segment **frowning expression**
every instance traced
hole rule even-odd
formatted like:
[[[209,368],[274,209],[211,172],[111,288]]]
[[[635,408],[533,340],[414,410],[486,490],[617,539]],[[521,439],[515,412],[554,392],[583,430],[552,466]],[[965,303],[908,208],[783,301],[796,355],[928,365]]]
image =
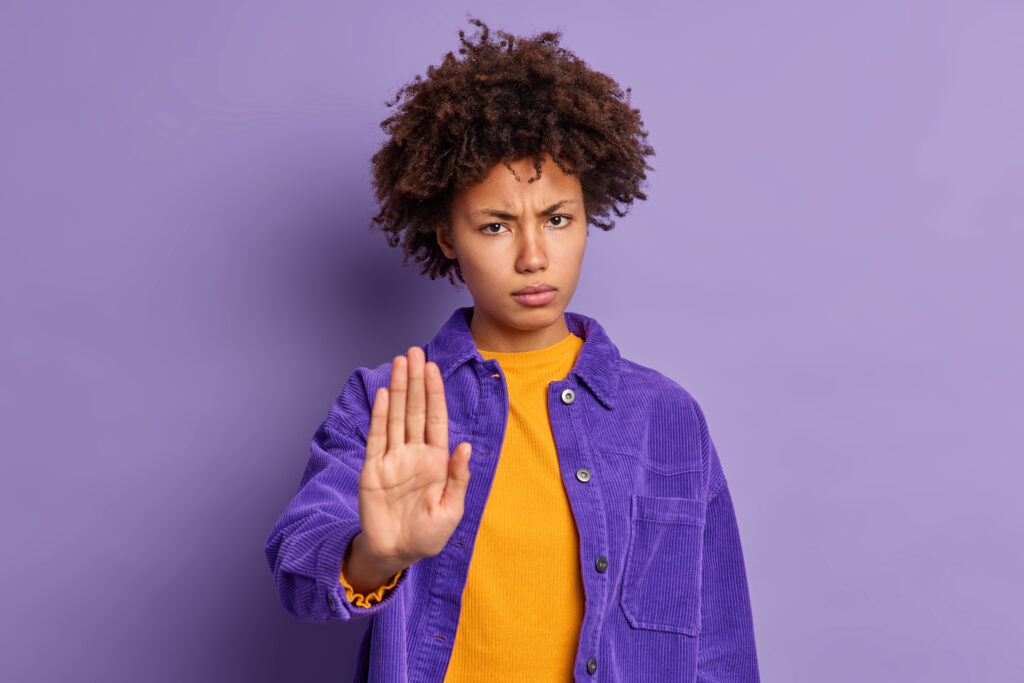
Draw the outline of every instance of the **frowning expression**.
[[[576,289],[586,245],[587,229],[581,183],[577,176],[564,173],[548,154],[542,160],[540,177],[529,183],[536,174],[531,156],[510,163],[518,179],[501,163],[495,165],[484,181],[454,193],[451,206],[452,236],[437,228],[437,240],[446,257],[457,259],[466,285],[474,300],[472,328],[478,347],[498,351],[530,350],[556,343],[568,334],[563,314]],[[547,286],[546,294],[517,295],[522,289],[537,285]]]

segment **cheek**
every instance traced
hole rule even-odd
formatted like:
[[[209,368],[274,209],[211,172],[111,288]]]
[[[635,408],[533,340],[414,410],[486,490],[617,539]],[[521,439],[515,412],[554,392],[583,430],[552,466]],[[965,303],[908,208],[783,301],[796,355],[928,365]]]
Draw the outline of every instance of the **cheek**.
[[[503,257],[497,254],[490,257],[485,254],[477,253],[471,258],[465,258],[460,263],[463,274],[467,281],[473,283],[474,287],[483,292],[496,291],[503,291],[507,285],[507,274],[510,268]]]
[[[565,241],[558,245],[558,258],[564,263],[568,264],[581,262],[586,249],[586,238],[584,234]]]

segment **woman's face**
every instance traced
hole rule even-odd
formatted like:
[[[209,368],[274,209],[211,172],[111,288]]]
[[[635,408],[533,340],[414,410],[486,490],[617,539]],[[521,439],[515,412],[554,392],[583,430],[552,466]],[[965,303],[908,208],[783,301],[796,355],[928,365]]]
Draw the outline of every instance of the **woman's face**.
[[[478,348],[491,351],[527,351],[549,346],[563,340],[569,333],[564,317],[564,312],[575,290],[580,273],[587,239],[587,230],[581,183],[576,176],[563,173],[548,154],[544,156],[541,177],[530,183],[535,174],[531,156],[511,163],[519,180],[502,164],[496,164],[483,182],[455,193],[451,207],[452,236],[450,240],[441,227],[436,230],[439,245],[448,258],[458,259],[463,278],[474,302],[471,329]],[[520,289],[539,284],[550,286],[554,290],[538,300],[513,295]]]

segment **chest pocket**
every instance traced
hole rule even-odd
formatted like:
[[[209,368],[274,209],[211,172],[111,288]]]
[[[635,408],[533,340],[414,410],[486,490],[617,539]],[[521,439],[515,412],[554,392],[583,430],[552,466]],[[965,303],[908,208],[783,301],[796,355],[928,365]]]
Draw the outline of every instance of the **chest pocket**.
[[[706,507],[700,499],[633,495],[631,499],[630,532],[620,599],[620,605],[629,623],[635,628],[673,632],[696,636],[700,633],[701,615],[700,597],[703,541]]]

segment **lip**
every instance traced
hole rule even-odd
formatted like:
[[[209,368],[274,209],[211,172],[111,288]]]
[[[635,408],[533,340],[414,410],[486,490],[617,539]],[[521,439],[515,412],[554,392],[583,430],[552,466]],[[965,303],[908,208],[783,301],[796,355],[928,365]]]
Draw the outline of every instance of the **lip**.
[[[512,295],[520,304],[528,306],[544,306],[552,302],[556,297],[556,292],[553,288],[530,294],[514,294]]]
[[[533,285],[523,288],[512,293],[514,295],[523,295],[540,293],[548,291],[554,291],[555,288],[546,284],[539,284],[537,285]]]

